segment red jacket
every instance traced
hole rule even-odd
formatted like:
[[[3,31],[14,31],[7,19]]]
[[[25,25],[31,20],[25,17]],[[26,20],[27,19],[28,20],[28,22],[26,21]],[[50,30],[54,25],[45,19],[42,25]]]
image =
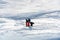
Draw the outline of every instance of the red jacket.
[[[26,22],[26,27],[29,27],[31,25],[30,22]]]

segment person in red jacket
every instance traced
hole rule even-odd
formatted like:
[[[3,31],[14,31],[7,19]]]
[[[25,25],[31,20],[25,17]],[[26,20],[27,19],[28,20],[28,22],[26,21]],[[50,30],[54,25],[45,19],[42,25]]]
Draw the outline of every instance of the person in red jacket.
[[[26,27],[29,27],[30,25],[30,19],[28,19],[30,18],[26,19]]]
[[[26,19],[26,27],[34,26],[33,25],[34,23],[30,21],[32,20],[28,19],[30,18]]]

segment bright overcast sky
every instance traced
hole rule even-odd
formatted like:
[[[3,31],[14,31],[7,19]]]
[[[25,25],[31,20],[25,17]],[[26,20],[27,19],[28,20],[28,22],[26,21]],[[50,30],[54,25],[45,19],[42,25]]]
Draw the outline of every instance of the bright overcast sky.
[[[60,0],[1,0],[0,3],[0,13],[3,13],[1,14],[6,13],[12,13],[17,14],[15,13],[20,13],[33,12],[37,12],[45,10],[59,10],[60,8]]]

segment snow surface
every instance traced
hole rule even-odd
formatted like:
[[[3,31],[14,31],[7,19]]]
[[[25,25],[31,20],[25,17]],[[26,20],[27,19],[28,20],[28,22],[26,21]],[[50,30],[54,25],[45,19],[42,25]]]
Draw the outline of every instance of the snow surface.
[[[60,34],[60,20],[59,19],[47,18],[33,19],[31,20],[35,23],[31,30],[30,28],[29,28],[25,26],[25,20],[16,20],[5,18],[0,18],[0,40],[59,40]]]
[[[60,0],[0,0],[0,40],[60,40]],[[31,21],[35,23],[32,28],[29,28],[25,26],[25,19],[27,18],[31,18]]]

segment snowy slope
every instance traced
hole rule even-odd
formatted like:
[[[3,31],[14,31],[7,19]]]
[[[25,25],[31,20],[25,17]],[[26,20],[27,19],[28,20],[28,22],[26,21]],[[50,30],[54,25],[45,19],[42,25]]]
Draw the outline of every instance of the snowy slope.
[[[60,1],[60,0],[0,0],[0,40],[60,40],[60,3],[59,5]],[[26,17],[31,18],[32,22],[34,22],[35,23],[32,28],[29,28],[25,26],[25,19],[28,18]]]
[[[1,0],[0,3],[0,16],[5,17],[6,17],[6,14],[8,18],[9,17],[19,15],[19,14],[22,15],[24,13],[29,14],[27,13],[35,12],[40,12],[43,11],[41,12],[46,11],[51,10],[49,11],[56,10],[60,10],[60,3],[59,5],[60,1],[60,0],[46,0],[48,1],[42,0]],[[31,13],[33,14],[35,13]],[[21,13],[22,14],[20,14],[20,13]]]
[[[59,37],[60,33],[60,23],[59,19],[47,18],[33,19],[31,20],[36,23],[34,25],[32,28],[32,30],[28,28],[25,27],[25,20],[14,20],[6,18],[0,18],[0,40],[38,40],[36,39],[41,40],[55,40],[56,37],[56,40],[58,40],[60,36]]]

